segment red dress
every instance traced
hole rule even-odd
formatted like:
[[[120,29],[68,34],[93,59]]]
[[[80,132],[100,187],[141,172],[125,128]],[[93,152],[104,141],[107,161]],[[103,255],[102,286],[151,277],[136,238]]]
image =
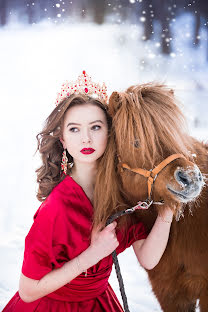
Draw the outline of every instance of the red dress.
[[[55,268],[59,268],[66,262],[75,257],[88,248],[90,241],[92,223],[93,209],[92,204],[80,186],[70,177],[66,175],[66,178],[56,186],[48,197],[40,207],[34,216],[34,222],[25,240],[25,245],[24,258],[22,268],[22,273],[29,278],[38,280]],[[4,308],[3,312],[31,312],[35,311],[40,312],[95,312],[105,311],[114,312],[122,312],[123,310],[117,298],[108,281],[112,268],[113,263],[111,254],[92,267],[88,269],[87,276],[83,273],[64,286],[50,294],[31,303],[26,303],[21,300],[18,291]],[[122,231],[117,231],[117,236],[119,243],[117,250],[118,254],[130,246],[137,240],[146,238],[146,233],[142,223],[137,223],[128,229],[127,235],[122,235]]]

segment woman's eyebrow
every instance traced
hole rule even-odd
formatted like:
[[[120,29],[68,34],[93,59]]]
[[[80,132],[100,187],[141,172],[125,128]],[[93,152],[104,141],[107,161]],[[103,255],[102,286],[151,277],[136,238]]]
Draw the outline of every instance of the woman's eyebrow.
[[[76,123],[70,122],[72,123],[68,123],[67,126],[67,127],[73,125],[77,125],[81,126],[81,124],[77,123]]]
[[[102,120],[96,120],[95,121],[88,123],[90,124],[92,124],[98,122],[104,123],[103,122]]]
[[[81,126],[81,124],[72,122],[71,122],[67,124],[67,127],[72,125],[76,125]],[[96,120],[91,122],[88,124],[92,124],[98,122],[99,122],[103,124],[104,124],[102,120]]]

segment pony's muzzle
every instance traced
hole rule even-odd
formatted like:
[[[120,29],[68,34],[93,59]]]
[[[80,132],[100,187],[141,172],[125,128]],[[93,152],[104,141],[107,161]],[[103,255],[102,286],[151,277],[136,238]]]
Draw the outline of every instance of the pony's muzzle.
[[[177,168],[174,173],[174,175],[175,179],[180,186],[180,191],[178,188],[176,189],[170,186],[169,184],[168,189],[168,190],[179,199],[183,202],[187,202],[192,200],[196,198],[200,193],[204,184],[203,177],[200,171],[196,165],[194,169],[193,168],[185,170],[180,168]]]

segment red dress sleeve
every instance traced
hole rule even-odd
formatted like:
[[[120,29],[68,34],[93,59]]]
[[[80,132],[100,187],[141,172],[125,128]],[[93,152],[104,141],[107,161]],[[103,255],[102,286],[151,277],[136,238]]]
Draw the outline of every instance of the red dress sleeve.
[[[141,239],[145,239],[148,235],[148,234],[142,222],[139,222],[135,224],[131,224],[127,230],[118,231],[117,233],[117,237],[119,242],[119,245],[116,250],[118,254],[122,252],[127,248],[131,246],[134,242]]]
[[[142,222],[138,222],[138,223],[131,225],[129,229],[128,230],[126,237],[126,248],[130,247],[135,241],[143,239],[147,239],[146,238],[148,235],[144,226]]]
[[[56,218],[54,211],[51,206],[44,202],[40,207],[34,216],[34,221],[32,226],[25,240],[25,244],[24,257],[22,268],[22,273],[26,276],[33,279],[39,279],[52,270],[53,266],[54,259],[52,247],[54,224],[55,224]]]

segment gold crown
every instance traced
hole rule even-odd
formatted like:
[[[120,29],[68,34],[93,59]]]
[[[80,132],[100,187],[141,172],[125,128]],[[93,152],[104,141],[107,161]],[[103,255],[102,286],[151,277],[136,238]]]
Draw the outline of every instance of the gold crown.
[[[83,94],[97,99],[103,102],[107,103],[108,99],[107,92],[107,88],[104,82],[102,85],[95,83],[92,82],[91,77],[87,75],[85,71],[84,70],[80,76],[79,75],[77,81],[70,82],[66,81],[66,82],[62,84],[61,92],[57,94],[57,98],[55,103],[57,107],[61,101],[66,98],[73,94]]]

